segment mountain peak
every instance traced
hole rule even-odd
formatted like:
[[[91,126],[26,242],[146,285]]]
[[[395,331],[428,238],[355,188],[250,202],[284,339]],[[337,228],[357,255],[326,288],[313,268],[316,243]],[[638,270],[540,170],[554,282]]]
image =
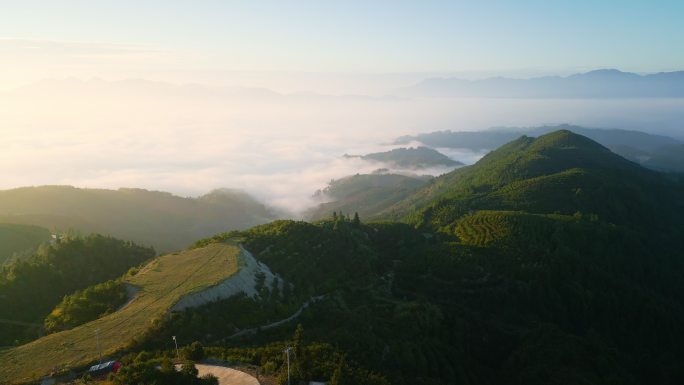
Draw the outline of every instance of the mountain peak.
[[[550,148],[565,149],[569,148],[584,149],[590,149],[610,152],[608,149],[596,142],[582,135],[577,134],[567,129],[562,129],[547,134],[541,135],[532,142],[530,149],[541,150]]]
[[[589,71],[585,73],[575,75],[573,76],[590,77],[595,77],[602,76],[600,77],[613,76],[615,77],[620,76],[635,76],[636,74],[621,71],[617,69],[611,68],[606,69],[601,69]]]

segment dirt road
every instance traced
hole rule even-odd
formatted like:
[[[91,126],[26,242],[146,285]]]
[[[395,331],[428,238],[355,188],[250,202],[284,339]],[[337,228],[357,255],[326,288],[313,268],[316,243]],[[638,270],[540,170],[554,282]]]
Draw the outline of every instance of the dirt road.
[[[241,371],[221,366],[201,364],[195,364],[198,371],[198,376],[202,376],[208,374],[212,374],[218,378],[220,385],[259,385],[258,380],[254,377]]]

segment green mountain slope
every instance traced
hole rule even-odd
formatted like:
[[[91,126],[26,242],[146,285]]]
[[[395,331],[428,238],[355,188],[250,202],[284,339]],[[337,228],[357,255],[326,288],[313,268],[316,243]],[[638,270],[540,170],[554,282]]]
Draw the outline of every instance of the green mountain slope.
[[[557,125],[526,128],[494,128],[483,131],[469,131],[463,132],[441,131],[401,137],[396,139],[395,144],[403,144],[417,141],[433,147],[441,147],[462,148],[477,151],[484,149],[495,149],[523,135],[536,137],[560,130],[568,130],[587,137],[599,143],[625,158],[644,165],[645,167],[661,171],[675,172],[680,169],[682,162],[670,157],[671,151],[682,145],[681,141],[670,137],[629,130],[589,128],[571,125]],[[649,163],[649,158],[657,158],[662,159],[654,164]]]
[[[684,357],[684,335],[678,326],[684,321],[684,258],[684,205],[681,185],[616,155],[590,139],[562,130],[535,139],[524,137],[503,146],[473,165],[434,179],[405,200],[393,206],[396,216],[418,227],[395,224],[356,225],[343,219],[312,224],[286,222],[269,224],[238,235],[253,252],[287,280],[296,283],[293,294],[301,299],[323,294],[327,297],[303,313],[300,320],[315,339],[339,346],[353,358],[386,375],[391,383],[551,384],[584,383],[670,384],[684,380],[680,362]],[[287,338],[290,329],[232,342],[237,347]],[[167,330],[188,329],[188,323],[179,322]],[[204,332],[194,330],[196,339]]]
[[[31,224],[64,231],[75,229],[82,233],[97,233],[110,235],[145,245],[151,245],[159,251],[177,250],[187,246],[197,239],[222,231],[246,228],[275,219],[278,215],[245,194],[229,190],[218,190],[197,199],[175,196],[169,193],[136,189],[105,190],[101,189],[83,189],[66,186],[42,186],[0,191],[0,220],[9,222]]]
[[[29,254],[36,249],[39,245],[50,241],[51,235],[48,229],[42,227],[10,223],[0,223],[0,266],[7,262],[14,254]]]
[[[437,178],[410,197],[384,211],[386,216],[398,217],[409,215],[413,223],[447,227],[469,210],[521,210],[538,214],[555,213],[570,215],[577,213],[594,216],[597,220],[609,223],[634,225],[640,227],[653,227],[668,230],[668,224],[676,221],[684,206],[682,198],[682,186],[622,158],[589,139],[568,131],[559,131],[536,138],[522,137],[488,154],[473,166],[466,167]]]
[[[315,199],[330,201],[322,203],[308,212],[307,217],[316,220],[329,217],[335,212],[349,214],[356,212],[363,217],[367,218],[402,200],[429,181],[432,177],[380,173],[358,174],[331,181],[326,188],[318,191],[314,195]]]
[[[297,321],[236,339],[220,340],[226,355],[239,355],[257,366],[277,358],[278,351],[272,356],[250,356],[253,346],[266,346],[288,340],[298,322],[302,323],[310,341],[320,341],[338,347],[352,359],[385,376],[391,384],[438,383],[492,384],[552,384],[675,383],[684,378],[680,363],[683,354],[684,334],[679,326],[684,320],[684,286],[680,278],[684,271],[684,262],[678,254],[683,242],[679,239],[658,237],[656,232],[640,232],[578,216],[532,214],[518,211],[475,211],[456,220],[453,234],[427,232],[399,223],[358,224],[341,218],[315,223],[281,221],[217,237],[213,241],[236,237],[264,263],[294,285],[282,300],[264,299],[250,304],[238,299],[221,301],[172,319],[143,345],[152,350],[163,348],[172,334],[202,341],[207,347],[218,343],[216,337],[233,333],[232,321],[239,317],[241,328],[268,322],[270,311],[263,310],[287,303],[301,303],[313,296],[324,296],[303,311]]]

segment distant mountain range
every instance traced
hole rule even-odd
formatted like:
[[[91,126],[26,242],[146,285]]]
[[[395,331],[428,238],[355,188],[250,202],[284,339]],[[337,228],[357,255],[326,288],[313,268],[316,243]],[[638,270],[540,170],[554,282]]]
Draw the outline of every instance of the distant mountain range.
[[[651,169],[668,172],[684,172],[684,143],[674,138],[637,131],[617,129],[605,129],[591,128],[569,125],[556,125],[550,126],[519,128],[494,128],[483,131],[471,131],[455,132],[447,130],[408,136],[403,136],[396,139],[394,143],[398,145],[405,144],[417,141],[431,147],[444,148],[461,148],[477,151],[494,149],[523,135],[537,137],[558,130],[568,130],[587,137],[601,144],[617,154]]]
[[[602,69],[568,76],[551,76],[521,79],[498,77],[476,80],[466,80],[455,78],[433,78],[424,80],[412,86],[400,89],[394,92],[394,96],[413,97],[473,97],[496,98],[675,98],[684,97],[684,71],[666,72],[644,75],[620,71],[615,69]]]

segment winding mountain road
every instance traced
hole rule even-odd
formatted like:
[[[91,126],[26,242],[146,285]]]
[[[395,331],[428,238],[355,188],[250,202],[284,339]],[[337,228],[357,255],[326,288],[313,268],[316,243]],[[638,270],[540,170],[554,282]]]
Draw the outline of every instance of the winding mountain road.
[[[300,316],[303,311],[312,303],[314,303],[324,298],[326,295],[321,295],[312,297],[308,300],[294,313],[290,316],[286,318],[264,325],[257,327],[246,329],[241,330],[231,335],[221,339],[219,342],[224,342],[227,340],[249,334],[255,334],[259,330],[265,330],[279,326],[292,320]]]

